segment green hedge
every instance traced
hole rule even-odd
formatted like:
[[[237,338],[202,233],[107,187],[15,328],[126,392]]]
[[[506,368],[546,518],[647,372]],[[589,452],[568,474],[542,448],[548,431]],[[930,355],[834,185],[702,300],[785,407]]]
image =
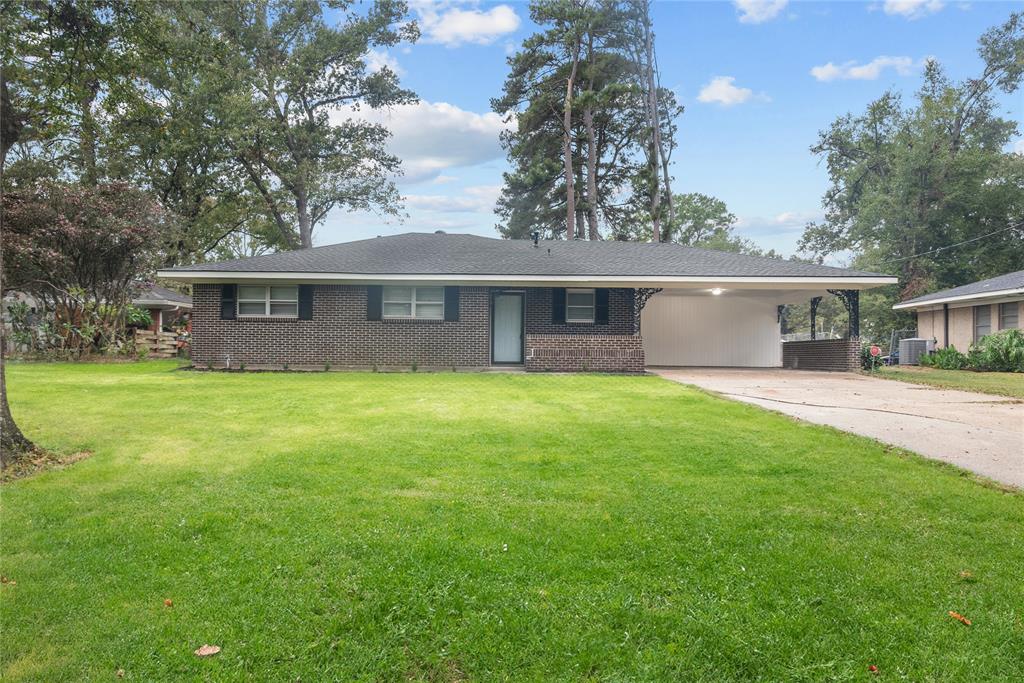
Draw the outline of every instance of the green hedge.
[[[1024,333],[1017,329],[1009,329],[985,336],[970,348],[967,354],[962,353],[952,346],[938,350],[920,359],[921,365],[931,367],[954,370],[967,369],[979,371],[1008,372],[1024,372]]]

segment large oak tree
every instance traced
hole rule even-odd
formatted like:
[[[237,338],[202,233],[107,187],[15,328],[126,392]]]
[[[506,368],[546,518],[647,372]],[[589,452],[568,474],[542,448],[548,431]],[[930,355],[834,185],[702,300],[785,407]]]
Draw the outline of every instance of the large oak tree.
[[[1016,93],[1024,75],[1024,16],[1016,12],[1002,25],[989,30],[980,38],[978,51],[984,65],[981,75],[955,83],[934,60],[926,64],[921,87],[909,107],[897,93],[889,92],[869,104],[865,111],[840,117],[820,135],[812,150],[826,161],[831,184],[823,199],[826,215],[824,221],[808,225],[800,242],[803,250],[818,258],[852,251],[856,267],[899,275],[899,286],[866,293],[862,300],[866,333],[884,337],[890,328],[910,325],[890,311],[894,301],[1020,269],[1024,263],[1024,155],[1007,151],[1008,144],[1018,134],[1017,123],[1000,115],[997,95]]]

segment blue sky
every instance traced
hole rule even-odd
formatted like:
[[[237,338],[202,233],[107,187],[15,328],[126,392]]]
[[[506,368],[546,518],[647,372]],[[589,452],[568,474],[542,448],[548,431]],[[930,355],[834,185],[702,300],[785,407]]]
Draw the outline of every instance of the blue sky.
[[[820,198],[828,183],[824,167],[808,150],[820,130],[842,113],[862,111],[867,103],[891,87],[910,96],[919,86],[922,60],[933,56],[958,80],[981,72],[976,40],[987,28],[1004,22],[1012,11],[1024,9],[1024,3],[929,0],[882,0],[875,2],[801,2],[740,0],[736,2],[655,2],[654,19],[662,84],[673,89],[687,110],[679,119],[678,147],[673,157],[674,191],[707,193],[721,198],[739,218],[738,232],[763,246],[793,254],[804,223],[821,216]],[[393,129],[392,150],[404,159],[405,176],[398,181],[409,214],[404,221],[336,211],[315,231],[317,245],[409,231],[443,230],[496,236],[493,205],[506,163],[497,139],[504,121],[489,109],[489,100],[498,94],[507,71],[506,58],[536,27],[530,23],[526,2],[412,2],[423,36],[418,43],[371,54],[369,62],[388,63],[421,98],[420,104],[369,115]],[[1020,121],[1024,100],[1019,92],[1001,99],[1004,115]]]

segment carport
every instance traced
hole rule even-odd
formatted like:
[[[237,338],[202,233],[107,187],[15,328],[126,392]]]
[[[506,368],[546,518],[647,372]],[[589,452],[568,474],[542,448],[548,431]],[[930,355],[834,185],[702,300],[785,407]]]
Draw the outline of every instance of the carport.
[[[840,288],[837,283],[807,278],[757,282],[750,278],[743,282],[712,282],[711,286],[662,288],[651,296],[641,314],[641,331],[647,366],[666,367],[789,367],[806,369],[849,370],[859,360],[859,294],[862,289],[878,286],[879,282],[843,282]],[[814,336],[816,308],[824,296],[837,296],[843,303],[849,315],[849,327],[845,339],[816,340]],[[784,305],[802,303],[811,303],[811,340],[782,343],[781,327]]]

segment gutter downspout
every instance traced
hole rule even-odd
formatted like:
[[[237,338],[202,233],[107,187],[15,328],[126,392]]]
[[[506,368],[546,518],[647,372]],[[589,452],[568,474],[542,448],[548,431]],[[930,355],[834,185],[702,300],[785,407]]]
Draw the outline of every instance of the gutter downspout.
[[[948,348],[949,344],[949,307],[948,303],[943,304],[944,324],[944,348]]]

